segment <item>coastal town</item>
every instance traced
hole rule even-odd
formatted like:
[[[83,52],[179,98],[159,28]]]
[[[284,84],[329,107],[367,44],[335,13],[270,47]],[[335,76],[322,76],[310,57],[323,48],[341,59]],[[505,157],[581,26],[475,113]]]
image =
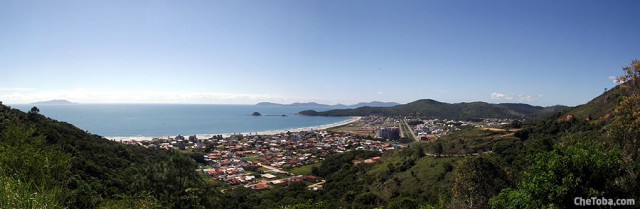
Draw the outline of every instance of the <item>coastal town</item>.
[[[512,121],[507,119],[485,119],[477,121],[460,121],[432,119],[395,118],[389,117],[369,116],[355,118],[346,123],[324,129],[268,134],[233,134],[228,136],[216,135],[206,138],[195,136],[181,136],[162,138],[155,138],[143,141],[121,141],[125,143],[134,144],[149,148],[162,149],[172,149],[188,152],[207,153],[202,156],[202,161],[198,171],[218,181],[227,183],[232,186],[242,186],[256,190],[268,189],[274,186],[285,186],[298,182],[304,182],[311,191],[321,189],[324,181],[318,177],[314,176],[312,170],[320,164],[328,155],[356,150],[365,150],[383,153],[405,147],[409,141],[431,141],[456,130],[463,126],[489,127],[507,124]],[[369,164],[381,161],[380,156],[355,162],[354,164],[364,163]]]
[[[402,148],[402,144],[377,140],[366,139],[346,133],[330,133],[325,130],[309,131],[291,132],[269,135],[249,135],[237,134],[225,137],[219,135],[206,139],[200,139],[195,136],[186,137],[182,136],[166,139],[155,138],[149,141],[130,141],[126,142],[151,148],[184,150],[185,151],[192,150],[207,153],[203,157],[204,163],[198,170],[219,181],[234,185],[242,185],[257,190],[266,189],[274,185],[287,185],[294,182],[307,181],[313,183],[309,188],[315,190],[322,188],[322,182],[319,178],[312,175],[297,175],[287,170],[297,167],[315,164],[323,160],[329,155],[354,150],[365,150],[381,152]]]

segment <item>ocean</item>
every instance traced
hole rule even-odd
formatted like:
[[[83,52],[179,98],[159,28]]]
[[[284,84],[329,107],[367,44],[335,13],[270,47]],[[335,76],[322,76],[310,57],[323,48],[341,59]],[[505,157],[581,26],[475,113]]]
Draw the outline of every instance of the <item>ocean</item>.
[[[319,111],[331,109],[327,107],[266,106],[256,105],[164,104],[66,104],[64,105],[36,105],[39,109],[41,114],[54,119],[72,124],[91,133],[114,139],[166,137],[180,135],[196,135],[200,136],[225,135],[236,133],[244,133],[242,134],[301,130],[316,129],[344,122],[352,119],[349,117],[328,117],[295,115],[300,111],[310,109]],[[25,112],[29,111],[34,105],[10,105]],[[264,116],[252,116],[252,112],[259,112]]]

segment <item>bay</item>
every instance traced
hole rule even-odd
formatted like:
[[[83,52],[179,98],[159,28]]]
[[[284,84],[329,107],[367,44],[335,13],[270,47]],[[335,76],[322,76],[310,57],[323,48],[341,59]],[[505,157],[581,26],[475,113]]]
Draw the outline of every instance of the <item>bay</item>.
[[[51,118],[69,123],[89,132],[110,138],[137,137],[163,137],[181,135],[196,135],[201,136],[220,135],[228,135],[234,133],[242,133],[269,132],[317,128],[331,124],[335,124],[347,121],[350,117],[325,117],[296,115],[300,111],[310,109],[319,111],[332,109],[328,107],[273,106],[251,105],[221,105],[199,104],[66,104],[64,105],[37,105],[41,114]],[[30,110],[35,105],[10,105],[25,112]],[[252,116],[252,112],[259,112],[264,116]]]

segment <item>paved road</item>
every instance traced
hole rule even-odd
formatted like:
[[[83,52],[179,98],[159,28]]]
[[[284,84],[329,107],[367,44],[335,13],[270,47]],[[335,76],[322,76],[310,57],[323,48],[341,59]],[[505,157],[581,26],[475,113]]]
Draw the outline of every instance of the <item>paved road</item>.
[[[411,125],[410,127],[405,119],[404,122],[404,123],[407,127],[411,135],[414,139],[416,141],[420,141],[420,138],[416,137],[416,136],[412,128],[411,129]]]

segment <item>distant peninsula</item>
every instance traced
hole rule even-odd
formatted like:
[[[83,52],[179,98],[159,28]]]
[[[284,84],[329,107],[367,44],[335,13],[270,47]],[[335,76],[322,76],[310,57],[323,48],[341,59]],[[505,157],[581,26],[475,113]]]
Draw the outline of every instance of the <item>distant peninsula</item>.
[[[36,105],[57,105],[74,104],[78,104],[67,100],[62,99],[58,99],[58,100],[39,101],[37,102],[31,103],[29,104]]]
[[[387,102],[373,101],[371,102],[362,102],[352,105],[337,104],[335,105],[322,104],[314,102],[310,102],[302,103],[298,102],[289,104],[283,104],[268,102],[261,102],[256,104],[256,105],[263,106],[285,106],[308,107],[330,107],[340,109],[349,108],[370,107],[392,107],[401,104],[393,102]]]
[[[428,99],[422,99],[407,104],[390,107],[362,107],[347,109],[337,109],[319,112],[312,110],[307,110],[299,112],[300,115],[315,116],[364,116],[371,115],[394,116],[402,115],[409,116],[427,117],[449,119],[455,119],[464,120],[482,118],[511,118],[515,119],[532,118],[544,115],[550,112],[557,112],[569,108],[565,106],[557,106],[543,107],[517,103],[510,103],[492,104],[484,102],[457,103],[451,104]]]

